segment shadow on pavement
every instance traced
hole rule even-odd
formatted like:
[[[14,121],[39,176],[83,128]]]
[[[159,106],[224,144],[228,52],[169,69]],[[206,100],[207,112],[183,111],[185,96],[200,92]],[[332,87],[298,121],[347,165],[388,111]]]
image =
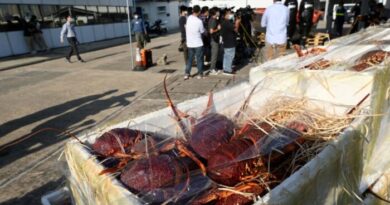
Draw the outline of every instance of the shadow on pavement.
[[[116,96],[113,96],[107,99],[98,99],[116,92],[115,90],[98,95],[95,95],[75,100],[56,106],[52,107],[17,120],[6,123],[8,127],[5,133],[2,130],[1,135],[7,133],[37,121],[55,116],[57,116],[33,128],[30,133],[6,144],[0,146],[0,168],[5,166],[24,156],[31,154],[64,140],[68,139],[69,137],[63,134],[54,132],[42,132],[35,134],[37,132],[46,128],[53,128],[61,130],[65,130],[71,132],[77,132],[94,126],[95,121],[87,118],[89,116],[93,116],[105,110],[129,105],[130,103],[127,98],[135,96],[136,92],[131,92]]]
[[[45,194],[47,194],[48,190],[55,190],[60,188],[64,186],[65,180],[64,176],[63,178],[57,179],[59,180],[49,182],[38,188],[26,194],[19,198],[14,198],[7,201],[0,203],[3,205],[16,205],[35,204],[41,204],[41,197]],[[63,204],[66,205],[66,204],[67,203]],[[70,202],[69,205],[71,204]]]
[[[156,46],[149,49],[156,49],[154,50],[158,49],[161,49],[169,46],[172,44],[163,44],[165,45]]]

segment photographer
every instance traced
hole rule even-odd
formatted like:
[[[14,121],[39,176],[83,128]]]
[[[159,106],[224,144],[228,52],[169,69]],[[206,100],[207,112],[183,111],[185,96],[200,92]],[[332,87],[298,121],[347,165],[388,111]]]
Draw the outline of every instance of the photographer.
[[[240,20],[237,20],[234,24],[234,14],[233,14],[230,9],[226,10],[224,14],[224,18],[221,25],[221,34],[223,42],[224,51],[223,66],[223,71],[225,75],[234,75],[234,72],[232,68],[233,61],[235,56],[236,46],[237,44],[236,39],[238,30],[238,26],[236,25],[240,25]]]
[[[295,33],[297,25],[297,20],[296,16],[298,11],[298,4],[297,0],[286,0],[285,2],[285,6],[287,6],[289,10],[289,16],[290,14],[288,28],[287,49],[289,49],[293,39],[293,37]]]
[[[219,74],[219,72],[216,66],[218,58],[219,50],[220,34],[221,26],[219,23],[219,19],[220,13],[218,8],[214,7],[209,11],[210,15],[210,19],[208,25],[210,35],[211,49],[211,62],[210,66],[211,74],[215,74],[213,75]]]
[[[310,34],[310,33],[313,23],[312,18],[313,20],[314,10],[314,0],[302,0],[300,4],[299,15],[299,24],[301,39],[301,46],[305,47],[306,45],[306,41]]]
[[[242,50],[238,53],[242,55],[243,58],[252,56],[254,52],[256,49],[256,45],[252,37],[252,25],[254,12],[250,6],[245,7],[247,8],[241,8],[237,10],[235,18],[242,20],[238,24],[238,33],[240,37],[240,42],[237,43],[241,46],[236,49],[240,49]]]

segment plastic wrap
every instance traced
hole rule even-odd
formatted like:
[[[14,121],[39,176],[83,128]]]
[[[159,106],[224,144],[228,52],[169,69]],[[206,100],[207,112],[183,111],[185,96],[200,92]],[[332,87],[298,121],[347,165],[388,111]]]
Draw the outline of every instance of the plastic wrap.
[[[83,146],[76,141],[68,143],[65,151],[70,171],[71,190],[78,204],[138,204],[148,202],[152,199],[156,204],[169,201],[186,202],[201,195],[211,186],[215,186],[211,181],[203,177],[197,164],[192,161],[191,165],[186,165],[185,160],[167,159],[170,157],[156,158],[153,162],[158,168],[150,168],[154,165],[132,161],[128,163],[125,169],[135,166],[137,171],[143,167],[161,173],[158,177],[170,177],[163,174],[170,172],[180,173],[182,177],[179,183],[174,186],[161,187],[150,190],[136,191],[130,192],[125,184],[119,181],[123,178],[117,174],[109,175],[98,175],[104,170],[111,167],[107,161],[96,158],[90,148],[97,138],[107,131],[116,128],[129,128],[142,131],[161,136],[163,142],[157,143],[154,147],[162,148],[167,143],[183,138],[183,133],[174,117],[171,109],[167,108],[138,118],[109,127],[96,133],[92,133],[79,137],[87,144]],[[312,107],[334,116],[339,116],[343,115],[365,97],[371,91],[372,75],[367,73],[357,74],[353,72],[325,72],[319,73],[308,71],[300,71],[281,74],[270,77],[257,85],[249,100],[248,97],[254,87],[248,83],[243,83],[225,90],[215,93],[213,97],[214,104],[210,109],[210,113],[217,113],[226,116],[234,122],[236,115],[247,99],[249,103],[245,115],[250,116],[254,113],[261,113],[264,107],[270,100],[279,98],[306,99]],[[191,124],[191,118],[183,119],[185,126],[190,128],[205,122],[207,118],[201,119],[206,108],[208,96],[184,102],[176,106],[182,111],[191,114],[195,119],[196,124]],[[267,155],[269,150],[279,149],[292,141],[275,141],[271,140],[268,147],[263,148],[253,155],[240,155],[229,163],[244,161],[254,157]],[[151,159],[154,155],[152,146],[146,142],[140,145],[151,147],[146,155]],[[166,163],[170,167],[178,167],[173,171],[164,171]],[[173,156],[180,159],[183,157],[179,151],[174,151]],[[281,133],[286,136],[292,136],[283,131],[279,131],[278,137]],[[365,108],[370,101],[369,99],[360,107]],[[208,129],[213,129],[212,124]],[[243,121],[248,120],[244,116]],[[202,146],[207,147],[208,143]],[[188,177],[192,180],[187,181]]]
[[[230,200],[229,196],[237,192],[241,200],[256,199],[255,204],[354,204],[361,203],[364,199],[363,192],[389,169],[388,147],[388,118],[383,115],[388,106],[390,68],[379,66],[371,72],[334,71],[334,69],[319,71],[301,70],[283,66],[287,58],[292,60],[290,65],[303,65],[333,53],[328,53],[295,61],[292,55],[273,61],[280,70],[273,70],[271,63],[267,63],[258,68],[252,69],[249,83],[245,82],[215,93],[212,97],[212,103],[208,103],[210,99],[206,96],[184,102],[177,105],[177,115],[171,107],[79,136],[83,144],[75,140],[66,144],[65,153],[70,173],[69,178],[71,191],[76,204],[153,204],[170,203],[183,204],[193,202],[201,203],[223,196],[222,200]],[[281,118],[270,128],[259,123],[269,114],[271,105],[281,101],[286,104],[303,99],[306,103],[300,110],[310,113],[311,110],[318,110],[336,118],[343,118],[353,111],[357,115],[349,118],[355,119],[327,142],[329,146],[322,146],[296,168],[288,168],[288,173],[281,177],[271,174],[275,164],[283,162],[280,152],[284,154],[291,151],[283,149],[292,145],[292,152],[303,147],[310,149],[312,144],[299,141],[306,128],[302,116],[285,119]],[[131,146],[112,130],[119,128],[131,129],[135,145]],[[246,122],[256,125],[256,135],[246,134],[241,142],[229,139],[244,133]],[[376,38],[387,36],[387,31],[376,28],[367,32],[377,32]],[[357,56],[372,48],[372,44],[350,55]],[[102,149],[93,148],[106,132],[109,137],[98,145]],[[328,51],[340,52],[348,48],[341,48],[334,44]],[[104,147],[117,144],[114,148],[121,156],[111,152]],[[360,43],[365,32],[352,36]],[[256,176],[257,182],[243,180],[252,175]],[[235,167],[244,173],[233,172],[229,166]],[[273,179],[283,179],[274,184]],[[256,139],[259,135],[265,135],[260,140]],[[235,157],[226,160],[226,155]],[[358,105],[360,113],[354,109]],[[202,164],[207,168],[202,170]]]

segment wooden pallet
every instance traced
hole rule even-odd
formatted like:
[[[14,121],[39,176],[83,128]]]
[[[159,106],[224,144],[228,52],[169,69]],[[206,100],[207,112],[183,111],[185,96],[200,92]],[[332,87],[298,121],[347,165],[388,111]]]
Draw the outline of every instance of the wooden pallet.
[[[318,46],[323,45],[328,41],[329,41],[330,37],[329,34],[325,33],[318,33],[312,38],[308,38],[306,41],[306,46],[314,46],[314,47]]]
[[[261,45],[265,45],[265,33],[263,32],[261,32],[258,36],[257,38],[259,39],[257,39],[259,44]]]

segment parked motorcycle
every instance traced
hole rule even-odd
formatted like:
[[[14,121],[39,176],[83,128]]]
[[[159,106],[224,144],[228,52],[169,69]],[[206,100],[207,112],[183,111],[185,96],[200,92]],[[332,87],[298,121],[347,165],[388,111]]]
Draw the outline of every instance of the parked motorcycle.
[[[153,34],[162,35],[167,33],[168,31],[165,23],[160,19],[158,19],[158,21],[157,19],[151,27],[147,21],[146,26],[148,33],[149,34]]]

